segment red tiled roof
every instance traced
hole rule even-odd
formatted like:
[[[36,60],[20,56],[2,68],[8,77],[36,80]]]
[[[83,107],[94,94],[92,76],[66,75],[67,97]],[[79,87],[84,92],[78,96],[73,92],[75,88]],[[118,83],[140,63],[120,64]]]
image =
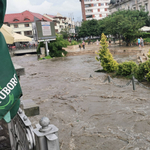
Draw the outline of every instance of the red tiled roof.
[[[21,13],[10,14],[6,14],[4,19],[4,23],[21,23],[30,22],[34,22],[34,17],[38,18],[40,20],[51,21],[53,21],[49,19],[38,13],[34,13],[26,10],[27,11],[25,11]],[[14,21],[15,19],[19,21]]]

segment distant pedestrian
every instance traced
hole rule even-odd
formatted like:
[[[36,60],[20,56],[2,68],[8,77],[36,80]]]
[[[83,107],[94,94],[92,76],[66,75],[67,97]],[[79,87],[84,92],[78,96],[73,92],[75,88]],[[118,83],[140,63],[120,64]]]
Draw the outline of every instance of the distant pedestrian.
[[[80,51],[82,47],[82,46],[81,42],[79,45]]]
[[[111,46],[111,39],[109,39],[109,46]]]
[[[82,44],[84,50],[85,48],[85,42],[83,40]]]
[[[138,43],[139,49],[141,47],[140,42],[141,41],[139,37],[138,39]]]
[[[97,47],[99,45],[99,41],[97,39],[96,43]]]
[[[142,47],[144,47],[144,42],[141,36],[140,41],[141,48]]]

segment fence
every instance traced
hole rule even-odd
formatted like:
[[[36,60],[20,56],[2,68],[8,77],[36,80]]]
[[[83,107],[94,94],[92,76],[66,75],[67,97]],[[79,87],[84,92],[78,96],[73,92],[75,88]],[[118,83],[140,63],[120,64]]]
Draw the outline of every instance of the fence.
[[[17,114],[8,125],[9,134],[10,138],[11,148],[13,150],[59,150],[58,130],[58,128],[50,123],[49,119],[45,117],[42,118],[36,126],[36,127],[34,130],[33,128],[30,121],[21,108],[19,108],[19,110]]]
[[[110,76],[106,76],[108,77],[104,80],[104,84],[107,80],[109,83],[111,82],[116,86],[121,88],[126,87],[130,85],[132,82],[133,88],[133,90],[137,90],[136,89],[135,83],[140,84],[138,85],[144,88],[149,89],[150,89],[150,87],[148,87],[144,85],[141,83],[136,79],[134,78],[136,77],[132,76],[132,79],[124,85],[120,85],[116,84]]]

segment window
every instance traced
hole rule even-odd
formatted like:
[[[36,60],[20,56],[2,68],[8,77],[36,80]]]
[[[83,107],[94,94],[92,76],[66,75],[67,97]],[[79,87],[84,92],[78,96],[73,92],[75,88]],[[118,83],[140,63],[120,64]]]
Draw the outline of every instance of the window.
[[[58,33],[58,29],[56,29],[55,32]]]
[[[98,12],[98,10],[97,9],[93,9],[93,12]]]
[[[86,18],[92,18],[92,15],[86,15]]]
[[[136,7],[134,5],[133,10],[136,10]]]
[[[24,35],[27,36],[31,36],[32,35],[32,31],[24,31]]]
[[[29,27],[29,24],[25,24],[25,27]]]
[[[93,3],[94,7],[98,6],[98,4],[94,4]]]
[[[92,9],[89,9],[85,10],[86,13],[88,13],[92,12]]]
[[[25,18],[24,21],[29,21],[31,19]]]
[[[102,17],[106,17],[106,14],[102,14]]]
[[[12,20],[15,22],[20,21],[17,19]]]
[[[104,3],[101,3],[101,6],[104,6]]]
[[[143,5],[139,5],[139,10],[141,10],[142,6]]]
[[[148,3],[145,3],[145,10],[147,13],[148,9]]]
[[[85,8],[90,7],[91,7],[91,4],[87,4],[86,3]]]
[[[16,32],[17,34],[21,34],[21,32]]]
[[[95,15],[95,18],[98,18],[99,16],[100,15]]]
[[[14,24],[14,28],[18,28],[18,24]]]

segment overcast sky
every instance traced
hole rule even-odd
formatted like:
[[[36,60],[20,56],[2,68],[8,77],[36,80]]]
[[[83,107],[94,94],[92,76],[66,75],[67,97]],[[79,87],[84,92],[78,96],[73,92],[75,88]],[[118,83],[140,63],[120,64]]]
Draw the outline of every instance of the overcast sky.
[[[59,13],[63,16],[67,17],[71,17],[74,18],[75,21],[80,21],[82,20],[81,5],[79,0],[7,0],[7,8],[6,12],[7,14],[12,13],[20,13],[26,10],[28,10],[37,13],[44,14],[46,13],[52,15],[57,15],[55,14]]]

